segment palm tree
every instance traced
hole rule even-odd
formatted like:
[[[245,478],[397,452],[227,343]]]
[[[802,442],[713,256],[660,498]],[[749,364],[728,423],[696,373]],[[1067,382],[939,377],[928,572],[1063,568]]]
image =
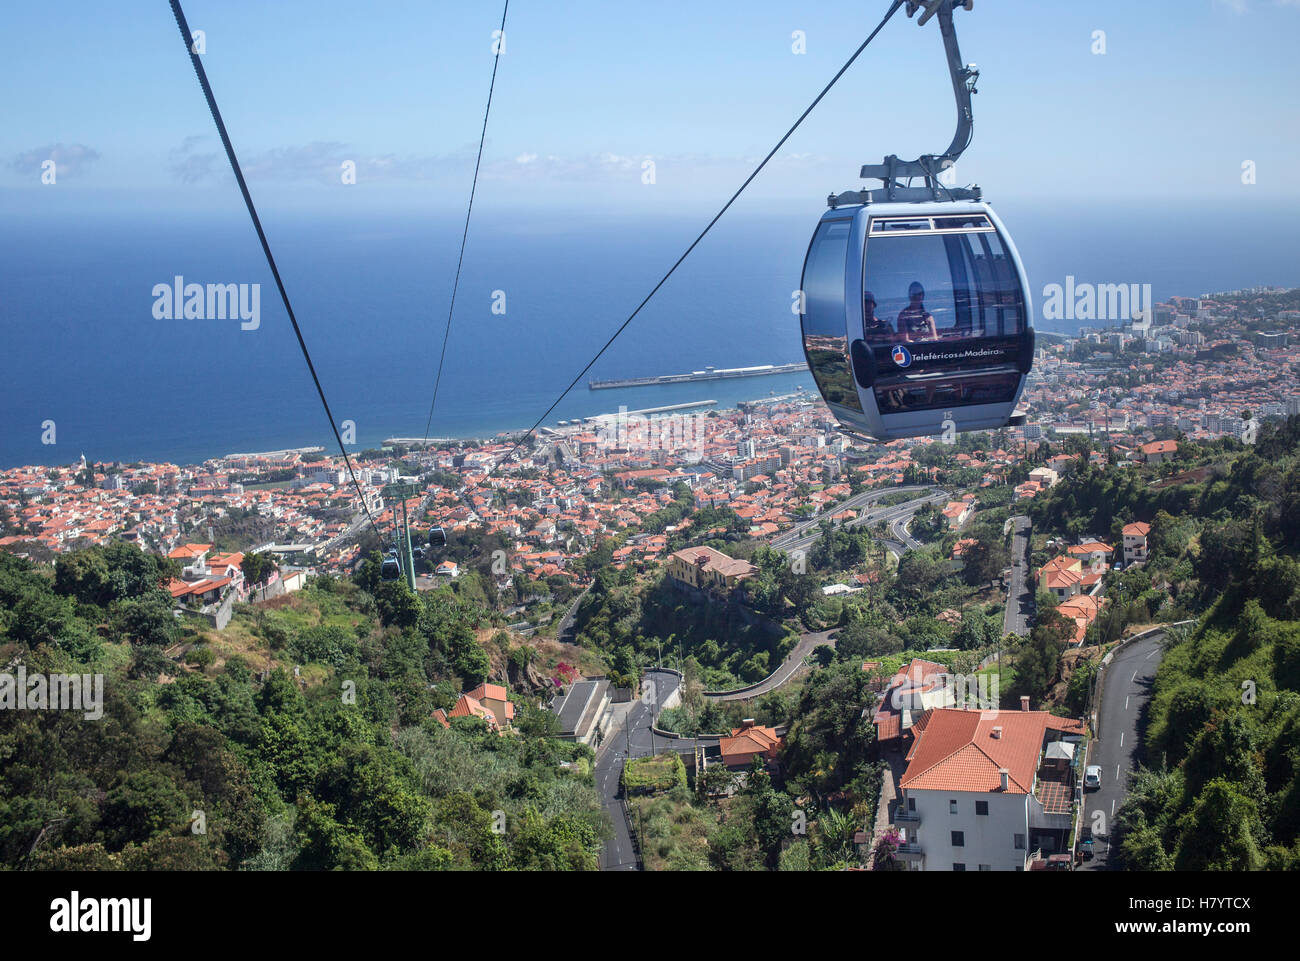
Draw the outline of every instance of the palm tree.
[[[818,821],[818,825],[828,859],[833,863],[849,860],[853,854],[853,837],[856,832],[856,824],[850,813],[829,806]]]

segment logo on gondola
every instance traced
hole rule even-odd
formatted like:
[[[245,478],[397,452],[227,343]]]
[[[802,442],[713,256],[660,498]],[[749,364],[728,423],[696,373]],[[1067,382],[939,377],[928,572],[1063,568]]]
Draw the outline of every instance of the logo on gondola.
[[[900,344],[894,346],[891,354],[893,362],[900,368],[908,368],[912,363],[912,356],[907,348]]]

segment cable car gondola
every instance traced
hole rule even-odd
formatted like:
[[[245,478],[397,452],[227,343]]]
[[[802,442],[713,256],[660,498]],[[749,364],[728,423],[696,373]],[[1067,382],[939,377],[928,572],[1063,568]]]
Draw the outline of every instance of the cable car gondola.
[[[401,568],[396,550],[389,550],[382,561],[380,574],[382,580],[398,580],[401,576]]]
[[[870,204],[830,210],[823,216],[809,248],[804,271],[803,346],[821,394],[844,430],[882,439],[1001,428],[1010,422],[1032,362],[1034,345],[1027,280],[1017,252],[1000,221],[987,204],[963,202]]]
[[[962,63],[952,22],[954,6],[971,7],[959,0],[927,2],[921,23],[938,14],[958,103],[958,130],[947,152],[906,163],[891,155],[882,164],[863,166],[861,176],[882,181],[884,188],[832,195],[809,246],[803,270],[801,324],[807,362],[825,402],[845,432],[885,440],[1001,428],[1020,419],[1015,412],[1033,361],[1034,343],[1029,285],[1020,257],[1006,229],[976,187],[947,187],[937,177],[968,147],[973,129],[970,99],[979,71]],[[903,186],[902,179],[924,177],[925,187]],[[909,16],[922,5],[909,3]]]
[[[445,548],[447,543],[446,534],[441,526],[431,528],[429,535],[428,542],[431,548],[438,549]]]

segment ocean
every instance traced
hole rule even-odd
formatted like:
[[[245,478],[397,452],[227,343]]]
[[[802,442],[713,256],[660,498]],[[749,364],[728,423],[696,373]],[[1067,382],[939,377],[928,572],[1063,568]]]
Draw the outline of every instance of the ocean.
[[[0,264],[0,317],[5,361],[0,393],[0,466],[141,459],[192,464],[222,454],[334,443],[250,223],[237,214],[182,220],[142,214],[30,222],[11,228]],[[589,360],[708,220],[677,217],[619,219],[617,215],[475,211],[431,436],[480,437],[530,426]],[[264,225],[335,417],[354,422],[358,450],[393,436],[424,436],[462,224],[454,217],[277,217],[264,214]],[[814,386],[805,374],[602,391],[589,391],[586,380],[802,361],[797,318],[790,309],[809,239],[821,212],[814,203],[804,217],[740,210],[727,216],[546,421],[710,399],[720,406]],[[1296,211],[1264,210],[1209,226],[1193,206],[1156,210],[1022,207],[997,205],[1027,263],[1037,311],[1048,283],[1151,283],[1156,299],[1263,284],[1298,285]],[[155,318],[155,285],[172,285],[177,275],[186,283],[260,284],[260,324],[247,331],[234,319]],[[56,444],[41,443],[52,420]],[[1038,320],[1039,329],[1077,332]]]

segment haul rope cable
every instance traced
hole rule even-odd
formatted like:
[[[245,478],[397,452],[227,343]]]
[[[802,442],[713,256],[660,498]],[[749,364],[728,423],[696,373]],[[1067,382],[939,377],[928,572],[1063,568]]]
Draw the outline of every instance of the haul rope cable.
[[[534,434],[537,429],[648,303],[698,245],[814,109],[875,38],[902,5],[905,0],[893,0],[889,9],[880,22],[766,156],[757,166],[708,224],[635,309],[548,408],[505,455],[492,467],[487,476],[492,476]]]
[[[499,61],[505,42],[505,25],[508,12],[509,0],[506,0],[497,41],[487,102],[467,211],[444,336],[424,438],[424,444],[428,441],[443,368],[466,245],[467,237],[484,147],[486,133]]]
[[[277,287],[318,394],[345,462],[350,477],[360,499],[362,508],[374,532],[379,536],[379,530],[371,513],[336,424],[270,248],[233,147],[198,53],[193,49],[193,40],[179,0],[169,0],[172,10],[224,147]]]

